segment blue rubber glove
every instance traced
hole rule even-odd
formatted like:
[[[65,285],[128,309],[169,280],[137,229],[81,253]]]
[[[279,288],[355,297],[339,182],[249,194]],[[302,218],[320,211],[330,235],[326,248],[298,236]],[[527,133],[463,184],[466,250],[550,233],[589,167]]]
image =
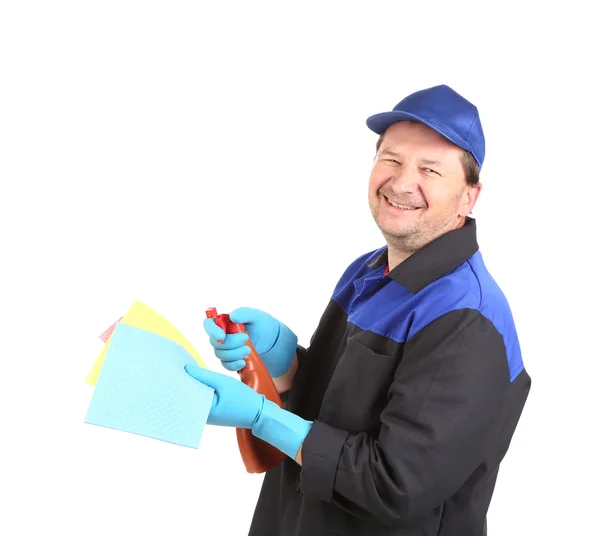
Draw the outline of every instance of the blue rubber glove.
[[[272,378],[280,377],[287,372],[293,360],[297,346],[297,336],[284,324],[262,310],[246,307],[241,307],[231,312],[229,316],[233,322],[245,325],[248,334],[240,333],[225,335],[224,331],[216,325],[215,320],[209,318],[205,319],[203,325],[206,332],[209,336],[210,343],[215,349],[215,354],[221,361],[225,369],[232,371],[241,370],[245,365],[244,359],[250,352],[249,347],[245,345],[249,335],[251,340]],[[217,342],[224,339],[223,343]]]
[[[194,364],[185,366],[186,372],[192,377],[215,390],[215,394],[207,420],[208,424],[251,429],[253,435],[269,443],[294,460],[297,452],[311,429],[312,423],[280,407],[235,378],[206,369]]]

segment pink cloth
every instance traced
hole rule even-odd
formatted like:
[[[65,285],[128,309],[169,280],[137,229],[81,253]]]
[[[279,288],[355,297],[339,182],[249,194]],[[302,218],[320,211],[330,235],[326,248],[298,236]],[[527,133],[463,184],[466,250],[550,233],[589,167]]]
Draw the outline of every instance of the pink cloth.
[[[99,337],[105,344],[113,332],[117,324],[123,317],[121,317],[115,322],[101,334],[100,335]]]

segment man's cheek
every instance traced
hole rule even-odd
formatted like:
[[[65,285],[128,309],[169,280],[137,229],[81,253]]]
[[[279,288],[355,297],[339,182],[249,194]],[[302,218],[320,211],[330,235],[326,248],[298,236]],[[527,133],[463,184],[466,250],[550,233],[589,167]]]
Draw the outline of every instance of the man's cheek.
[[[371,178],[370,186],[371,192],[375,195],[377,195],[379,190],[383,185],[385,182],[385,178],[381,176],[375,176]]]

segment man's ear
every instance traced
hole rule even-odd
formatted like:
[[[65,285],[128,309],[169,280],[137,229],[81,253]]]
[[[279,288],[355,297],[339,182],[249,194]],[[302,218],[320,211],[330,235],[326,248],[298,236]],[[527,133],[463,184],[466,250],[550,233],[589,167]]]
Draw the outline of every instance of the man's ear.
[[[463,195],[463,204],[464,210],[461,211],[461,216],[465,216],[471,214],[474,207],[478,199],[481,192],[483,185],[480,183],[472,185],[468,185]]]

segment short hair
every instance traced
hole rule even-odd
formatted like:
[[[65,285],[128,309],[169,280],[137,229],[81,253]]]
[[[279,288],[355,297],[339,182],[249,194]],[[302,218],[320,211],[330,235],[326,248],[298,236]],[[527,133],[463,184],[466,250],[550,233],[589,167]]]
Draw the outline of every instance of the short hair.
[[[467,151],[463,149],[461,161],[467,184],[471,186],[479,183],[480,168],[471,152]],[[385,132],[379,136],[379,137],[376,143],[376,153],[378,152]],[[415,121],[409,121],[412,123],[418,123]]]

